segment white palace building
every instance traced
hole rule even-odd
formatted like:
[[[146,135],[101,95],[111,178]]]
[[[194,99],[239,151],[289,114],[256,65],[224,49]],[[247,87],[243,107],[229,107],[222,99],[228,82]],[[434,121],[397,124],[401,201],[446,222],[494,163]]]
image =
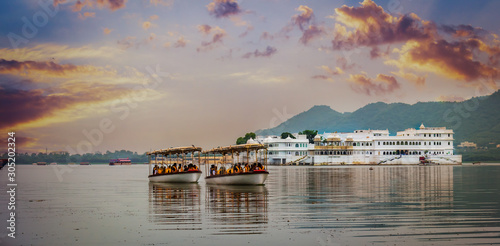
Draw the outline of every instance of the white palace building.
[[[351,133],[326,133],[315,135],[314,144],[309,143],[305,135],[293,134],[296,139],[290,138],[282,139],[278,136],[259,136],[255,139],[250,139],[247,143],[264,143],[268,148],[267,163],[279,165],[287,164],[292,165],[328,165],[357,164],[385,164],[390,165],[430,163],[441,164],[460,165],[462,161],[462,155],[454,155],[453,140],[453,130],[442,127],[426,127],[422,124],[419,129],[411,128],[397,132],[396,136],[390,136],[388,130],[357,130]]]

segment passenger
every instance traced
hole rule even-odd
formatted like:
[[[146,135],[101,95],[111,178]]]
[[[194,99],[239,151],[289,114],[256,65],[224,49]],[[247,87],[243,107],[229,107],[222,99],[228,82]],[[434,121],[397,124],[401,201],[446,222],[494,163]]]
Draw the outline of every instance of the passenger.
[[[254,171],[256,168],[257,164],[255,163],[254,162],[250,168],[250,171]]]
[[[250,171],[250,167],[248,163],[246,163],[244,167],[244,172],[249,172]]]
[[[264,169],[261,163],[258,163],[257,166],[258,170],[264,170]]]
[[[153,175],[159,174],[158,173],[158,165],[155,165],[153,169]]]
[[[210,173],[211,175],[215,175],[216,173],[216,169],[215,165],[211,165],[210,169]]]
[[[172,167],[172,172],[177,172],[178,171],[177,166],[177,165],[175,162],[174,165]]]

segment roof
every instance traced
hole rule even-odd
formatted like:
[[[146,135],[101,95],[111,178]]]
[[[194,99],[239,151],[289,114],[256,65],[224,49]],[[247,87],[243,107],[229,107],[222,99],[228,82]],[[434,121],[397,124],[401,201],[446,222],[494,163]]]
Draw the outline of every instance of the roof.
[[[202,149],[201,147],[189,146],[187,147],[180,147],[164,149],[157,150],[150,152],[147,153],[147,155],[153,155],[158,154],[162,155],[173,154],[178,154],[194,152],[200,151],[201,153]]]
[[[223,153],[221,154],[235,152],[250,151],[254,151],[262,149],[267,149],[266,145],[260,144],[240,144],[242,145],[237,145],[231,146],[233,145],[223,147],[219,147],[206,151],[202,152],[205,154],[218,153]]]

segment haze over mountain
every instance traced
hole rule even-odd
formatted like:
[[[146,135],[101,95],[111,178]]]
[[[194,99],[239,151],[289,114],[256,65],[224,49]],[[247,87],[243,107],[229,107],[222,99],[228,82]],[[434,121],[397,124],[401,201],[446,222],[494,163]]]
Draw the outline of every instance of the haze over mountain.
[[[389,104],[381,102],[371,103],[351,113],[340,113],[327,106],[322,105],[314,107],[293,117],[273,128],[255,131],[257,135],[277,135],[283,132],[290,132],[295,133],[307,129],[316,130],[320,133],[327,132],[350,132],[360,129],[388,129],[393,136],[399,131],[409,128],[418,128],[422,122],[426,127],[445,127],[453,129],[455,133],[455,144],[465,141],[472,141],[484,146],[493,143],[498,145],[500,136],[500,90],[488,96],[476,97],[460,102],[421,102],[411,105],[403,103],[393,103]]]

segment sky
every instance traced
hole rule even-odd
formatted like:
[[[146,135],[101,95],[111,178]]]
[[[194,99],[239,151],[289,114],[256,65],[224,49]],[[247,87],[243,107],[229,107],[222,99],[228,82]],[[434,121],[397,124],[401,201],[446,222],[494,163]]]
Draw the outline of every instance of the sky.
[[[7,132],[15,132],[17,152],[66,151],[72,153],[103,152],[125,149],[140,152],[169,147],[196,145],[207,149],[232,144],[247,132],[274,127],[287,119],[316,105],[327,105],[338,112],[352,112],[370,103],[379,102],[413,104],[422,101],[462,101],[472,97],[492,94],[499,88],[500,30],[499,21],[500,1],[422,1],[408,0],[366,1],[218,0],[196,1],[164,0],[22,0],[0,2],[0,135],[0,144],[7,146]]]

